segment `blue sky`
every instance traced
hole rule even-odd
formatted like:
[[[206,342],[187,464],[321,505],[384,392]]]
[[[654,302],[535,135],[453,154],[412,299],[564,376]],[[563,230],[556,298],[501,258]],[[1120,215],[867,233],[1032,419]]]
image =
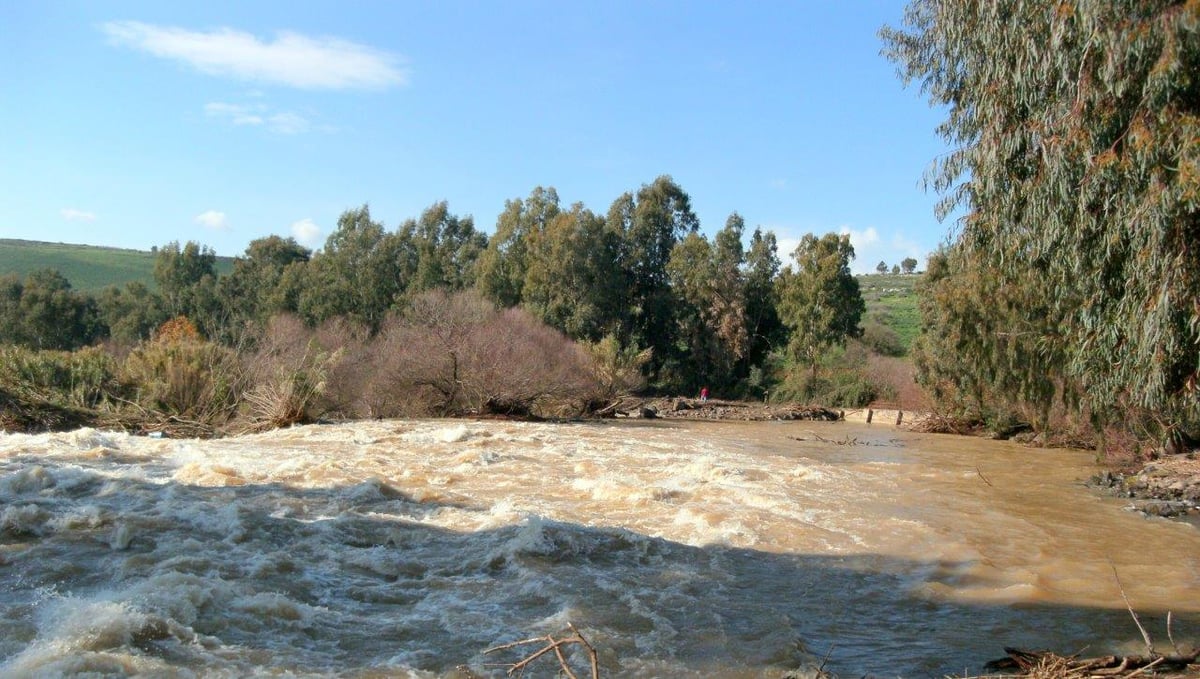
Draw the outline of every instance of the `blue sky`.
[[[0,237],[148,249],[172,241],[198,241],[225,255],[239,255],[252,239],[279,233],[319,249],[344,210],[369,203],[373,217],[391,229],[439,200],[489,234],[507,199],[523,198],[536,186],[555,186],[565,206],[577,201],[602,214],[616,197],[668,173],[690,194],[704,231],[712,234],[733,210],[779,237],[783,259],[803,233],[849,232],[858,253],[855,272],[914,256],[923,261],[952,228],[932,215],[937,197],[920,187],[924,170],[945,148],[933,131],[940,118],[915,88],[903,89],[892,64],[879,55],[878,28],[901,21],[903,1],[682,2],[585,1],[359,2],[0,2]]]

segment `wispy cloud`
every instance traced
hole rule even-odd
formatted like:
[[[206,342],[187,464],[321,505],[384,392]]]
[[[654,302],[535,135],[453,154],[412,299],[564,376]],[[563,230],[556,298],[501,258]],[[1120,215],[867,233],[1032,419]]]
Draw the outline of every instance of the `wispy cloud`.
[[[219,102],[211,102],[204,105],[204,111],[207,116],[226,119],[234,125],[263,125],[264,119],[261,113],[266,108],[262,106],[249,106]]]
[[[187,64],[203,73],[249,81],[276,84],[305,89],[381,89],[408,84],[408,72],[400,56],[386,51],[334,37],[311,37],[292,32],[279,32],[273,40],[262,40],[251,34],[227,28],[210,31],[194,31],[172,26],[160,26],[134,21],[115,21],[102,24],[101,28],[114,43]]]
[[[244,105],[221,102],[211,102],[204,105],[204,112],[207,117],[222,119],[234,125],[243,126],[262,126],[274,133],[290,135],[304,133],[312,129],[312,124],[307,118],[291,111],[273,111],[267,106],[263,104]],[[323,125],[322,130],[329,131],[333,129]]]
[[[782,190],[787,188],[788,184],[787,180],[782,178],[777,178],[769,180],[769,187],[775,190]]]
[[[97,215],[91,212],[70,208],[64,208],[60,210],[60,215],[65,219],[69,221],[76,221],[91,222],[96,220]]]
[[[228,219],[225,213],[213,210],[208,210],[198,215],[194,218],[194,222],[212,230],[227,230],[229,227]]]
[[[323,231],[310,217],[291,223],[290,230],[294,238],[300,243],[308,247],[313,248],[319,244],[320,237]]]
[[[310,129],[310,124],[307,119],[297,114],[290,112],[281,112],[268,117],[267,122],[268,128],[272,131],[281,134],[300,134],[306,132]]]

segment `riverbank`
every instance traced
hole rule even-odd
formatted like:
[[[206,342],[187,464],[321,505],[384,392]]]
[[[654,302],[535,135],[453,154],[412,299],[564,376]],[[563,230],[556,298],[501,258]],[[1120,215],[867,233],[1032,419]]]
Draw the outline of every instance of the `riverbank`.
[[[1147,462],[1139,469],[1127,472],[1115,471],[1106,471],[1093,477],[1089,484],[1102,492],[1130,499],[1132,508],[1147,515],[1171,518],[1183,518],[1200,525],[1200,457],[1194,452],[1161,457]]]

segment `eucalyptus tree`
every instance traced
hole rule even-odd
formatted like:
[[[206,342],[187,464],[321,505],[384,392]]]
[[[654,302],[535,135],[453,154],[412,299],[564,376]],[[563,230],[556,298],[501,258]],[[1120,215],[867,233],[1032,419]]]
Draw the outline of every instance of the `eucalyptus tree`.
[[[606,229],[605,220],[584,207],[581,203],[576,203],[567,211],[560,211],[543,226],[529,231],[525,248],[525,274],[522,284],[522,305],[543,322],[562,331],[575,340],[597,341],[618,329],[626,302],[619,256],[621,244],[616,234]]]
[[[940,215],[962,206],[961,246],[990,270],[1028,271],[1008,281],[1043,280],[1050,290],[1048,315],[1059,321],[1037,340],[1048,352],[1061,352],[1065,372],[1081,386],[1081,409],[1101,424],[1137,421],[1150,426],[1150,433],[1176,439],[1200,422],[1200,247],[1200,21],[1200,4],[1175,0],[1042,0],[982,3],[971,0],[915,0],[906,10],[904,28],[884,28],[885,52],[898,63],[905,82],[919,81],[933,104],[946,108],[948,116],[938,129],[953,150],[932,169],[933,186],[945,193]]]
[[[230,312],[232,329],[248,324],[263,328],[272,315],[298,312],[300,288],[290,283],[296,276],[287,274],[290,268],[305,267],[313,253],[294,239],[272,235],[251,241],[242,257],[236,259],[231,273],[220,280],[218,287],[223,306]]]
[[[734,386],[741,366],[749,347],[746,289],[746,278],[743,266],[745,256],[742,240],[744,220],[735,212],[728,219],[724,228],[715,235],[712,243],[698,233],[689,234],[675,246],[668,267],[673,292],[678,300],[676,311],[681,344],[686,347],[686,365],[679,375],[685,383],[677,386],[694,391],[704,384],[718,385],[727,390]]]
[[[789,350],[793,358],[809,365],[815,381],[818,362],[823,351],[861,334],[859,323],[865,310],[858,283],[851,273],[849,265],[855,254],[848,235],[827,234],[820,238],[810,233],[804,236],[792,254],[794,266],[786,266],[777,279],[780,315],[790,334]]]
[[[497,219],[496,228],[485,250],[480,254],[476,282],[481,294],[502,308],[512,307],[521,303],[528,264],[528,240],[546,231],[550,222],[561,213],[557,191],[553,187],[545,188],[539,186],[532,191],[526,200],[518,199],[506,201],[504,210]]]
[[[667,265],[674,247],[683,238],[699,229],[699,221],[692,210],[689,196],[671,177],[664,175],[641,187],[636,194],[624,193],[611,205],[607,219],[607,229],[620,236],[621,246],[619,259],[627,291],[627,313],[623,330],[624,345],[636,344],[653,351],[649,366],[653,372],[677,358],[674,328],[675,301],[669,284]]]
[[[154,270],[154,278],[160,295],[169,316],[187,316],[204,335],[210,337],[217,333],[226,319],[227,313],[223,308],[217,293],[218,277],[215,252],[212,248],[190,241],[182,246],[175,240],[157,249]]]
[[[775,282],[781,267],[776,236],[772,231],[764,232],[757,227],[750,238],[750,244],[745,256],[745,287],[747,338],[748,343],[745,360],[746,372],[755,367],[761,367],[772,350],[785,342],[784,327],[780,319],[778,309],[778,290]]]
[[[97,297],[97,302],[100,321],[107,329],[108,336],[114,341],[130,346],[151,337],[154,331],[170,318],[161,297],[141,282],[133,281],[122,287],[111,285],[103,289]]]
[[[362,324],[372,331],[377,330],[403,289],[396,241],[393,234],[386,233],[382,224],[372,220],[368,205],[345,211],[339,218],[336,230],[328,237],[322,251],[316,253],[306,267],[303,288],[297,300],[299,312],[312,325],[337,317],[343,317]]]
[[[406,294],[411,295],[417,292],[436,289],[461,290],[474,286],[477,260],[487,245],[487,237],[475,229],[472,216],[459,217],[449,212],[447,202],[440,201],[425,209],[417,220],[409,219],[400,226],[397,234],[403,246],[416,253],[415,268],[405,287]]]
[[[70,350],[91,343],[101,334],[95,300],[73,290],[69,281],[55,269],[40,269],[29,273],[23,280],[15,273],[0,278],[0,343],[19,344],[35,349]]]

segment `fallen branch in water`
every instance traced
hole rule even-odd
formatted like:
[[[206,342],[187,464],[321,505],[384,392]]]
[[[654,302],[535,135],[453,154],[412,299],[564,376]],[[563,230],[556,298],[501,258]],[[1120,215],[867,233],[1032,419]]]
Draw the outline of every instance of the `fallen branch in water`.
[[[551,635],[513,642],[485,650],[484,654],[535,644],[544,645],[515,663],[507,664],[506,675],[511,676],[522,671],[539,658],[553,652],[558,660],[560,669],[568,679],[579,679],[571,668],[562,650],[563,647],[572,644],[577,644],[583,647],[588,655],[592,679],[599,679],[598,657],[594,648],[572,624],[567,623],[572,635],[557,639]]]
[[[1132,655],[1128,656],[1109,655],[1091,658],[1080,658],[1076,656],[1062,656],[1049,651],[1033,651],[1005,647],[1007,657],[986,663],[985,670],[990,673],[1000,672],[1018,676],[1073,679],[1108,678],[1124,679],[1149,672],[1189,672],[1199,656],[1196,651],[1189,655],[1165,656],[1157,654],[1145,656]]]
[[[1117,586],[1131,616],[1145,643],[1147,655],[1131,655],[1125,656],[1111,655],[1081,659],[1077,655],[1061,656],[1049,651],[1032,651],[1006,647],[1006,658],[991,661],[985,664],[985,672],[1008,672],[1041,679],[1077,679],[1108,678],[1127,679],[1146,673],[1195,673],[1194,665],[1200,657],[1200,649],[1195,649],[1189,654],[1182,653],[1174,641],[1171,630],[1171,616],[1169,612],[1167,618],[1167,634],[1175,651],[1175,655],[1163,655],[1155,651],[1152,639],[1135,612],[1122,584],[1115,565],[1110,560],[1109,564],[1113,571]]]

